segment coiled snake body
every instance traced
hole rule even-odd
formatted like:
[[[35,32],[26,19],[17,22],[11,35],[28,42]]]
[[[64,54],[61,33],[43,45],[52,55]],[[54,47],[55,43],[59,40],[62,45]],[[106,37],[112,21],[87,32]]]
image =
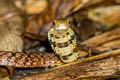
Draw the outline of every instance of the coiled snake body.
[[[54,51],[56,54],[54,54],[52,52],[51,54],[47,53],[43,54],[31,53],[23,53],[17,52],[19,53],[7,52],[1,51],[0,54],[0,65],[19,67],[27,68],[27,67],[31,68],[29,67],[46,67],[51,66],[51,67],[60,65],[64,63],[67,63],[72,62],[76,60],[77,60],[78,56],[78,53],[76,49],[76,38],[74,34],[74,33],[70,27],[69,29],[70,24],[69,26],[69,20],[67,19],[57,19],[59,20],[55,20],[54,23],[55,24],[52,29],[48,32],[48,38],[50,42],[51,46]],[[57,54],[59,57],[56,56],[56,55]]]
[[[60,60],[55,54],[51,53],[40,54],[36,53],[23,53],[17,52],[19,53],[15,52],[17,53],[9,52],[5,52],[1,51],[0,54],[0,65],[6,66],[10,66],[19,67],[26,68],[41,67],[48,67],[48,66],[52,67],[57,66],[62,64],[62,62]]]

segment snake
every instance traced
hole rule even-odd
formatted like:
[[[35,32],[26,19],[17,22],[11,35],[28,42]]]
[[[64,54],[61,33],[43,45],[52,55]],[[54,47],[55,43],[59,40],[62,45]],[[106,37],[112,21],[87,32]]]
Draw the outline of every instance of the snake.
[[[50,30],[48,33],[48,38],[52,48],[56,54],[60,57],[61,61],[63,61],[65,63],[69,63],[77,60],[78,58],[78,51],[76,47],[77,43],[76,45],[76,39],[75,35],[73,31],[70,27],[70,23],[69,19],[65,18],[63,19],[58,19],[54,20],[53,25],[54,25]]]
[[[53,53],[38,53],[40,54],[36,53],[24,52],[19,52],[5,51],[0,51],[0,65],[3,66],[12,66],[20,68],[30,68],[41,67],[45,67],[43,68],[48,67],[53,67],[58,66],[63,64],[59,58],[60,57],[58,57]]]
[[[27,68],[42,67],[53,67],[61,65],[67,63],[73,62],[77,60],[78,58],[78,53],[76,47],[76,39],[75,35],[73,31],[70,27],[70,21],[67,19],[57,19],[53,21],[53,25],[54,25],[50,30],[49,32],[48,30],[48,39],[50,43],[52,48],[55,53],[43,53],[37,54],[39,53],[24,52],[20,52],[4,51],[0,51],[0,65],[3,66],[11,66],[23,68]]]

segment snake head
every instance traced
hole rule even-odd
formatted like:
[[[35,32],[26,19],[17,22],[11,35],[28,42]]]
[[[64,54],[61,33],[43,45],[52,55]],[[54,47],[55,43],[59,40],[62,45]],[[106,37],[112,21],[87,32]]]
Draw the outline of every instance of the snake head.
[[[53,25],[55,26],[53,26],[55,31],[66,31],[70,26],[70,20],[66,18],[62,19],[57,19],[53,21]]]

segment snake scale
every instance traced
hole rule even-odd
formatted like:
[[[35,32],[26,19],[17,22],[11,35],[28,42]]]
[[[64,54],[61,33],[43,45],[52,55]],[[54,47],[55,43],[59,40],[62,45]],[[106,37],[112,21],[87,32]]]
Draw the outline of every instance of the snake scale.
[[[11,66],[24,68],[28,68],[41,67],[50,67],[48,66],[52,67],[57,66],[63,64],[57,56],[53,53],[44,53],[40,54],[36,53],[24,53],[18,52],[14,53],[12,52],[0,51],[0,65],[5,66]]]
[[[70,27],[70,23],[69,19],[65,18],[63,19],[58,19],[54,20],[53,25],[53,26],[48,33],[48,38],[52,48],[54,51],[60,58],[64,63],[69,63],[77,60],[78,58],[78,52],[76,48],[76,39],[75,35],[73,31]]]
[[[25,52],[27,53],[22,52],[18,52],[14,53],[15,52],[11,52],[7,51],[9,52],[0,51],[0,65],[6,66],[10,66],[26,68],[41,67],[50,67],[48,66],[52,67],[64,64],[65,63],[69,63],[77,60],[78,58],[78,52],[76,48],[76,38],[74,33],[70,27],[70,24],[68,19],[56,19],[58,20],[54,20],[54,25],[50,30],[48,33],[48,39],[50,43],[53,50],[56,54],[52,53],[51,54],[49,53],[40,54],[34,53]]]

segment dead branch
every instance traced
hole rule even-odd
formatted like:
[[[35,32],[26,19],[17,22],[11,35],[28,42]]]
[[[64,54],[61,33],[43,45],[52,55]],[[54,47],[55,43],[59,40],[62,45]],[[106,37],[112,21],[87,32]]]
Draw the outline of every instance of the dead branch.
[[[91,51],[91,53],[94,54],[99,54],[103,52],[101,51],[100,50],[89,46],[83,45],[82,45],[78,43],[77,48],[81,51],[82,50],[88,52],[89,52],[90,49]],[[80,52],[80,54],[81,54],[81,53]]]
[[[25,32],[24,35],[24,37],[26,37],[33,40],[37,40],[42,41],[46,40],[46,37],[41,35],[34,34],[29,32]]]
[[[96,47],[97,49],[103,51],[107,50],[111,48],[120,48],[120,39],[116,39],[118,40],[112,40],[114,41],[107,42],[104,44],[100,46]]]
[[[120,38],[120,27],[116,28],[114,30],[108,31],[100,35],[98,35],[83,42],[82,44],[85,45],[93,47],[96,47],[101,45],[107,42],[118,39]]]

